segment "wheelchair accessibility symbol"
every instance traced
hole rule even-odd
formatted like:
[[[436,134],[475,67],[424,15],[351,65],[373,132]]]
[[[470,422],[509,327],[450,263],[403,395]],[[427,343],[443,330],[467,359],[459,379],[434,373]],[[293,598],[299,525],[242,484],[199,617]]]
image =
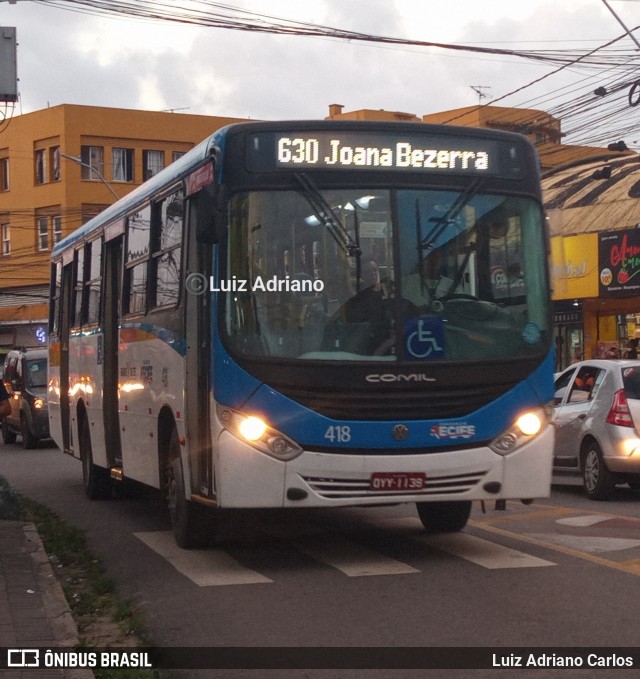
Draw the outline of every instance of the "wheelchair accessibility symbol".
[[[405,321],[404,329],[405,347],[407,356],[417,360],[443,358],[445,354],[444,341],[444,325],[442,319],[429,317],[414,319],[409,319]]]

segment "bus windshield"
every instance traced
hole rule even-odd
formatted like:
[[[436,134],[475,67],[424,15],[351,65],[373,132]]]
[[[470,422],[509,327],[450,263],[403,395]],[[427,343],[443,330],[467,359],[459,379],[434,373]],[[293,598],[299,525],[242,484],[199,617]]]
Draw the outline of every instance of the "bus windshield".
[[[225,343],[235,356],[310,361],[460,361],[511,358],[545,354],[549,343],[548,297],[542,215],[538,203],[532,199],[490,193],[478,179],[459,189],[318,189],[309,181],[300,180],[300,191],[254,191],[235,194],[231,199],[228,247],[218,286],[225,296],[222,308]]]

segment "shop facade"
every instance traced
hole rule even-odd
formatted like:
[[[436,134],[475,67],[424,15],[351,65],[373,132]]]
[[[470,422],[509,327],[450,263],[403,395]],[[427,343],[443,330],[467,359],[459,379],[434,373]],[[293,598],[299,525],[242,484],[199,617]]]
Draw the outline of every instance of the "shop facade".
[[[629,341],[640,337],[640,155],[627,153],[617,158],[595,157],[555,168],[545,173],[542,180],[544,200],[551,238],[550,262],[552,286],[554,334],[559,351],[556,368],[564,368],[577,358],[625,357],[630,350]]]
[[[629,351],[630,340],[640,338],[640,227],[569,236],[551,238],[551,274],[553,290],[553,319],[557,358],[556,370],[563,369],[572,362],[585,358],[602,358],[625,357]]]

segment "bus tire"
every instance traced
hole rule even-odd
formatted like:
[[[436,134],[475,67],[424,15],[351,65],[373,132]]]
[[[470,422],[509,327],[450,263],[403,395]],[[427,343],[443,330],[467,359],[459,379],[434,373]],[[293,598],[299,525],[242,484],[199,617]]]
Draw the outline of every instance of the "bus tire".
[[[169,460],[166,468],[167,500],[173,533],[177,545],[184,549],[209,546],[213,540],[213,511],[209,511],[204,507],[187,499],[185,494],[184,477],[177,431],[174,427],[171,437],[169,452]]]
[[[470,515],[472,505],[471,501],[457,501],[453,502],[418,502],[416,505],[419,517],[425,529],[429,532],[456,532],[462,530],[466,525]]]
[[[81,422],[79,438],[81,462],[82,462],[83,483],[86,496],[90,500],[99,500],[111,498],[111,482],[107,470],[99,467],[93,463],[92,448],[88,419],[84,417]]]

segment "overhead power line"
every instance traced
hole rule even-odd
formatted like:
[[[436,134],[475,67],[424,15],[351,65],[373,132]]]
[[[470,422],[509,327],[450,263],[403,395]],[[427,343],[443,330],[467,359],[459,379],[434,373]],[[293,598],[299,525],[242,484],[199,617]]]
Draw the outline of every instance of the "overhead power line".
[[[112,0],[36,0],[39,4],[103,16],[120,17],[129,17],[251,32],[296,36],[316,37],[396,45],[415,46],[491,55],[504,55],[558,65],[581,62],[585,65],[605,65],[624,64],[626,56],[616,53],[594,56],[596,49],[584,54],[581,50],[571,49],[543,50],[519,50],[491,47],[483,47],[477,44],[458,44],[419,40],[372,34],[309,22],[292,20],[261,13],[207,0],[193,0],[178,4],[156,0],[139,0],[134,1]]]

